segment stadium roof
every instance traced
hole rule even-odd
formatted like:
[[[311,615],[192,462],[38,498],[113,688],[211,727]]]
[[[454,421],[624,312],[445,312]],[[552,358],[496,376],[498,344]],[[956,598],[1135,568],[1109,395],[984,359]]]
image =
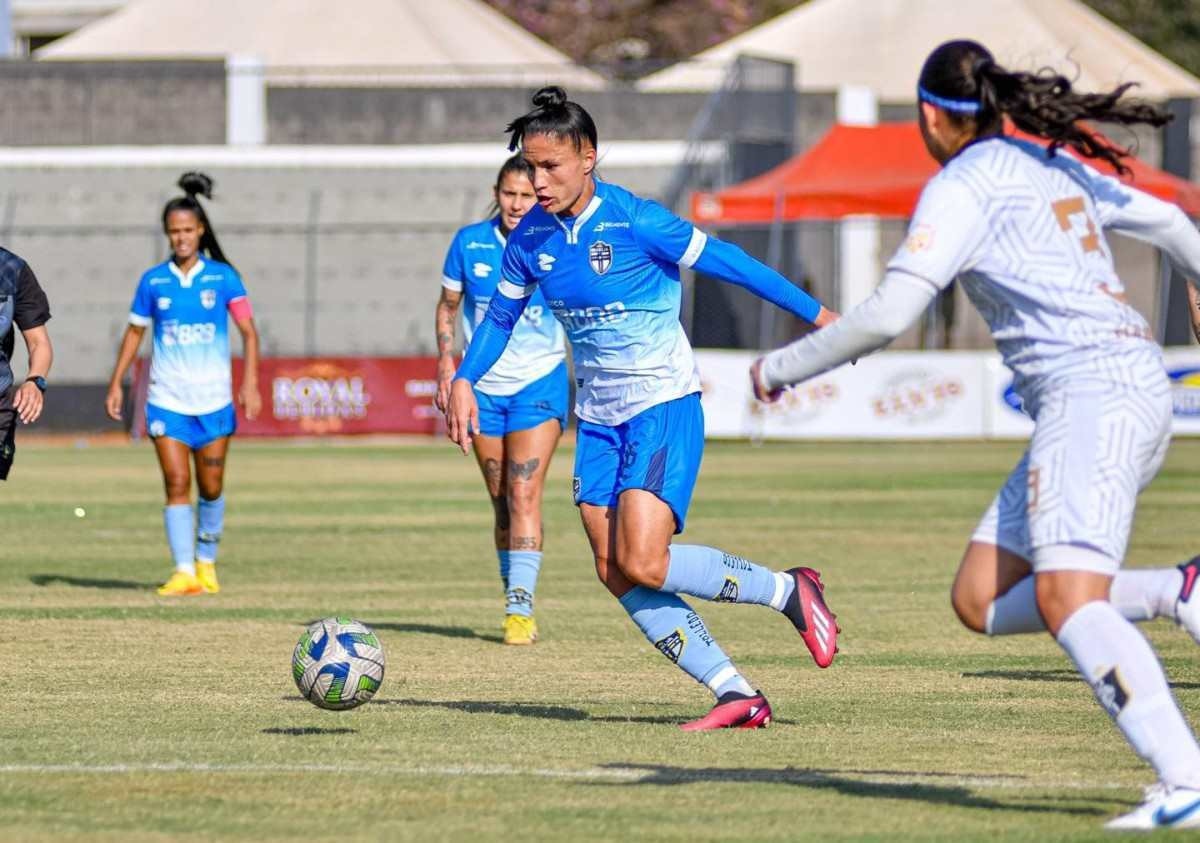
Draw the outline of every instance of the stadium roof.
[[[778,219],[787,221],[840,218],[860,213],[892,218],[910,218],[924,185],[940,168],[927,151],[915,121],[867,126],[836,125],[807,151],[754,178],[713,193],[697,193],[692,196],[692,219],[702,224],[766,224]],[[1122,181],[1175,204],[1191,215],[1200,214],[1200,187],[1133,158],[1125,160],[1131,172]],[[1116,174],[1113,168],[1104,161],[1088,160],[1088,164],[1105,173]]]
[[[267,64],[269,80],[335,84],[339,82],[426,85],[535,86],[551,81],[574,89],[603,87],[603,78],[573,63],[568,57],[478,0],[207,0],[131,0],[123,8],[37,51],[38,59],[129,59],[255,56]]]
[[[833,91],[846,84],[867,86],[884,102],[913,102],[917,74],[927,54],[942,41],[969,37],[988,45],[1002,65],[1025,70],[1049,65],[1078,80],[1081,89],[1100,89],[1131,80],[1142,83],[1138,95],[1154,100],[1200,96],[1200,80],[1076,0],[863,0],[812,0],[806,4],[642,80],[643,90],[711,90],[720,86],[727,65],[739,54],[786,59],[797,64],[797,88],[810,91]]]

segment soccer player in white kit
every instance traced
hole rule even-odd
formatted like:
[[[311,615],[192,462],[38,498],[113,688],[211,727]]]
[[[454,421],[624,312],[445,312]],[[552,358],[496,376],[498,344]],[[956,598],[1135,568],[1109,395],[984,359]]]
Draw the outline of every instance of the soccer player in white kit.
[[[1049,629],[1135,750],[1154,767],[1159,779],[1141,806],[1107,825],[1118,830],[1200,826],[1200,748],[1171,694],[1156,654],[1130,621],[1172,616],[1200,640],[1200,598],[1192,600],[1200,557],[1178,568],[1121,572],[1138,492],[1153,478],[1162,462],[1170,439],[1172,402],[1160,352],[1143,318],[1127,304],[1102,229],[1127,233],[1157,245],[1195,282],[1200,276],[1200,235],[1178,208],[1130,188],[1057,150],[1064,145],[1085,157],[1107,160],[1121,170],[1123,151],[1090,134],[1077,120],[1163,125],[1170,117],[1153,106],[1121,99],[1129,84],[1104,94],[1077,94],[1062,75],[1009,73],[978,42],[952,41],[935,48],[922,67],[918,89],[920,127],[929,152],[943,167],[922,192],[908,235],[874,295],[839,321],[757,361],[751,371],[755,393],[763,398],[886,345],[920,317],[939,291],[957,278],[989,325],[1035,428],[1029,447],[972,536],[953,587],[952,603],[966,627],[997,635]],[[1005,116],[1026,132],[1051,140],[1049,149],[1002,135]]]

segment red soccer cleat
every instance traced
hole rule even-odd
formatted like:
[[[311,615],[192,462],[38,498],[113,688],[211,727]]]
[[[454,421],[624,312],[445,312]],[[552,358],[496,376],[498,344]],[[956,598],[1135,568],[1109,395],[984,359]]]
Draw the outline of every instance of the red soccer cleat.
[[[731,691],[721,696],[711,711],[702,718],[679,725],[682,731],[705,731],[726,728],[749,729],[764,728],[770,724],[772,716],[771,707],[761,691],[749,696]]]
[[[829,609],[823,598],[823,584],[818,571],[805,567],[797,567],[784,572],[793,577],[795,586],[782,611],[793,623],[818,667],[825,668],[831,665],[837,652],[837,635],[841,631],[836,622],[836,616]]]

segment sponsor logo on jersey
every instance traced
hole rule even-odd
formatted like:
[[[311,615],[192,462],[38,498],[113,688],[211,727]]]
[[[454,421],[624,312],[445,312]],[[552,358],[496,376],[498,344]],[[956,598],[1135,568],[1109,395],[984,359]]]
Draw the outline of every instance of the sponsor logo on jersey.
[[[1200,368],[1194,367],[1187,367],[1178,369],[1168,370],[1167,374],[1171,382],[1174,415],[1184,417],[1200,417]]]
[[[618,301],[599,306],[591,306],[583,308],[576,308],[554,307],[555,316],[567,327],[577,328],[614,325],[627,319],[629,315],[623,303]]]
[[[216,340],[217,329],[215,323],[182,323],[177,320],[166,320],[161,323],[161,328],[159,340],[163,347],[186,347],[212,344]]]
[[[588,253],[589,263],[594,272],[599,275],[604,275],[611,267],[613,259],[613,254],[611,245],[603,241],[595,241],[589,248]]]
[[[654,646],[674,663],[678,663],[681,656],[686,645],[686,636],[682,629],[676,629],[666,636],[655,642]]]
[[[612,229],[619,229],[623,228],[627,229],[631,227],[630,221],[601,221],[591,230],[597,233]]]
[[[166,310],[171,307],[172,299],[166,296],[160,296],[157,301],[157,310]]]
[[[546,272],[551,271],[556,260],[554,256],[544,253],[539,253],[537,258],[538,262],[538,266],[541,271]]]
[[[497,244],[493,243],[472,241],[465,246],[466,250],[484,249],[495,249]]]
[[[205,289],[200,291],[200,302],[205,309],[212,309],[216,306],[217,300],[217,291],[214,289]]]
[[[490,264],[482,262],[475,262],[472,266],[472,273],[477,278],[486,278],[490,275],[492,268]]]
[[[927,223],[919,223],[910,230],[903,247],[907,251],[914,254],[929,250],[933,246],[935,230],[933,226]]]
[[[149,280],[149,285],[170,284],[172,279],[169,277],[154,277]]]
[[[198,280],[202,283],[216,283],[223,280],[224,276],[220,274],[206,274],[200,276]]]
[[[524,236],[530,236],[539,233],[558,230],[556,226],[546,225],[540,226],[530,226],[524,230]]]

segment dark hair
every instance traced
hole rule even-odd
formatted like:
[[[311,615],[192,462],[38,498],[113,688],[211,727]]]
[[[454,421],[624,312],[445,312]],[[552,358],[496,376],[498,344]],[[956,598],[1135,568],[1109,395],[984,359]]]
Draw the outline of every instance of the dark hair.
[[[510,174],[516,173],[524,176],[532,183],[534,176],[534,168],[519,153],[506,159],[497,174],[494,191],[498,191],[505,177]],[[488,218],[499,212],[499,203],[494,198],[487,213]]]
[[[547,86],[538,90],[532,97],[533,109],[524,115],[513,120],[504,130],[510,135],[509,150],[516,150],[526,136],[544,134],[570,139],[576,150],[581,149],[583,140],[587,139],[594,148],[598,148],[597,133],[594,121],[585,109],[577,103],[568,100],[564,89],[557,86]]]
[[[212,179],[205,174],[197,172],[187,172],[182,175],[176,184],[184,191],[185,195],[172,199],[166,203],[162,216],[163,227],[166,232],[168,216],[175,211],[187,211],[193,213],[205,229],[199,245],[200,250],[215,260],[231,265],[221,249],[213,228],[203,207],[196,197],[201,195],[208,199],[212,198],[214,183]]]
[[[1084,157],[1106,161],[1122,174],[1129,172],[1122,159],[1132,154],[1132,149],[1115,146],[1079,121],[1099,121],[1124,125],[1147,124],[1157,127],[1169,122],[1173,116],[1161,108],[1141,100],[1122,100],[1123,95],[1136,83],[1125,83],[1105,93],[1081,93],[1073,90],[1070,79],[1046,67],[1034,73],[1011,72],[996,64],[991,53],[982,45],[969,39],[944,42],[929,55],[922,68],[918,85],[918,99],[945,109],[955,123],[975,122],[977,135],[999,134],[1006,115],[1019,129],[1050,141],[1050,153],[1066,145]]]

